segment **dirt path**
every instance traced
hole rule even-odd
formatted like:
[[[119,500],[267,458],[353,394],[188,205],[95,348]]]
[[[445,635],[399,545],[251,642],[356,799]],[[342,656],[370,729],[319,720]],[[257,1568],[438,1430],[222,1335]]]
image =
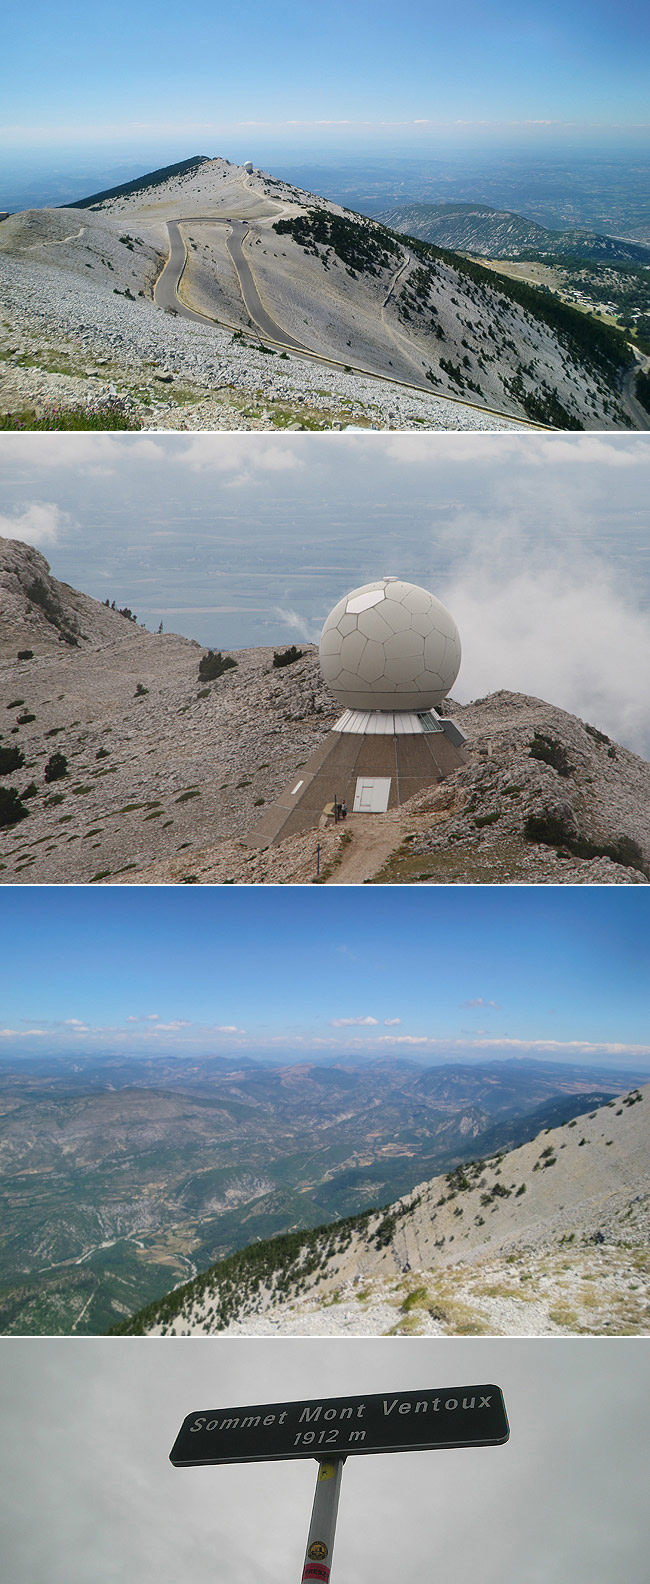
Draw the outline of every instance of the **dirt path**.
[[[398,816],[388,817],[375,814],[353,814],[348,816],[346,823],[346,833],[351,839],[347,845],[342,860],[326,883],[330,885],[347,885],[360,884],[373,878],[402,840],[403,830],[403,820]]]

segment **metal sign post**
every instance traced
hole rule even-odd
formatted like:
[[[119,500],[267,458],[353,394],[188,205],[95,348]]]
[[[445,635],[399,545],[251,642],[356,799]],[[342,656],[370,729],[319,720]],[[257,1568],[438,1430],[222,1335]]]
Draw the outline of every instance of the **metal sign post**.
[[[302,1577],[303,1582],[315,1580],[319,1584],[329,1584],[343,1466],[345,1458],[319,1462],[318,1472]]]
[[[199,1412],[186,1416],[169,1456],[174,1466],[182,1468],[224,1464],[316,1458],[319,1468],[302,1578],[304,1584],[329,1584],[343,1463],[352,1455],[505,1445],[510,1434],[503,1396],[498,1386],[482,1385],[359,1397],[325,1398]]]

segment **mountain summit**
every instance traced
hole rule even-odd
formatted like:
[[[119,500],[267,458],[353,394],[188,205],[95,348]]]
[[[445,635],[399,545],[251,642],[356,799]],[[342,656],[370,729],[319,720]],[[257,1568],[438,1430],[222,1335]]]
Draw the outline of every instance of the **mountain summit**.
[[[12,281],[36,291],[36,319],[22,305],[9,329],[63,325],[75,350],[102,347],[118,392],[126,389],[127,368],[147,380],[148,348],[168,340],[172,379],[182,373],[200,386],[207,367],[202,353],[210,346],[237,367],[247,348],[313,368],[313,393],[328,379],[342,394],[351,375],[370,376],[381,402],[384,384],[456,405],[457,420],[435,416],[435,400],[429,408],[431,426],[478,427],[487,414],[564,429],[633,427],[642,422],[630,397],[633,357],[621,333],[523,282],[492,273],[474,261],[410,237],[249,167],[199,156],[59,209],[32,210],[9,216],[0,229],[0,263],[7,271],[6,303],[12,304]],[[270,394],[284,388],[276,375]],[[178,323],[164,325],[163,312]]]

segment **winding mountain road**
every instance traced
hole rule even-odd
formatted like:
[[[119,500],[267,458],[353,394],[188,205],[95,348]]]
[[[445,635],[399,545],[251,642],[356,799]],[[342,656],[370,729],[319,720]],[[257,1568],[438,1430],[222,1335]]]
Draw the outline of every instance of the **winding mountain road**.
[[[187,262],[187,248],[180,227],[185,224],[200,225],[222,225],[228,228],[226,245],[236,272],[243,301],[250,318],[261,335],[281,346],[302,353],[311,350],[292,337],[273,320],[261,301],[250,266],[243,252],[243,243],[250,230],[248,222],[239,220],[220,220],[214,217],[195,216],[167,222],[170,241],[170,255],[154,289],[154,300],[159,307],[170,308],[183,317],[202,322],[215,322],[206,314],[195,312],[185,304],[179,294],[179,288]]]
[[[205,314],[194,312],[185,305],[177,293],[187,262],[187,249],[180,230],[181,221],[169,220],[167,224],[170,246],[169,257],[154,287],[154,302],[159,308],[172,311],[185,318],[202,323],[211,322]]]
[[[247,221],[204,216],[190,216],[166,221],[170,243],[169,256],[154,287],[153,299],[156,307],[174,312],[180,316],[204,324],[222,324],[227,322],[188,308],[178,293],[188,259],[187,247],[180,228],[184,225],[220,225],[228,227],[226,245],[236,272],[244,305],[256,329],[267,341],[314,361],[410,389],[416,389],[429,395],[436,394],[446,401],[513,421],[513,415],[444,393],[432,392],[430,385],[423,380],[407,381],[390,374],[346,364],[339,360],[314,351],[292,337],[272,319],[261,301],[251,268],[243,253],[243,243],[250,229]],[[382,307],[382,315],[397,282],[412,261],[408,256],[394,276]],[[513,422],[519,427],[537,430],[551,427],[516,416]]]

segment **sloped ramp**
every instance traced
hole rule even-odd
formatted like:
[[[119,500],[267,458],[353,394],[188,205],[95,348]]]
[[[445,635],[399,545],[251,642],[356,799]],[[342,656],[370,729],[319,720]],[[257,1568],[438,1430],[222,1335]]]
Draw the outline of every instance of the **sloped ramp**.
[[[419,792],[440,781],[467,762],[463,750],[444,730],[414,734],[395,733],[382,735],[332,731],[243,840],[250,848],[275,845],[286,837],[316,828],[335,798],[353,808],[357,778],[390,778],[388,811],[395,809]]]

